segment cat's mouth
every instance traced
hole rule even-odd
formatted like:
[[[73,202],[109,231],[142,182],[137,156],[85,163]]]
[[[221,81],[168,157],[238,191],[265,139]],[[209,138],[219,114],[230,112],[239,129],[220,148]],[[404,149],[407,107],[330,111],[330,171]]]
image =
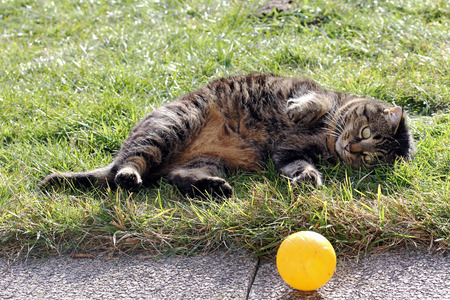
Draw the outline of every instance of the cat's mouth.
[[[348,152],[346,151],[344,146],[338,140],[336,143],[335,148],[336,152],[341,160],[349,164],[353,161],[350,156]]]
[[[344,141],[343,141],[340,136],[335,142],[335,151],[339,158],[339,159],[352,166],[353,167],[357,167],[361,165],[360,161],[357,155],[354,154],[348,151],[349,147],[349,143]]]
[[[331,153],[334,154],[336,160],[339,160],[344,162],[354,167],[360,166],[359,165],[357,158],[358,157],[354,157],[355,155],[348,152],[345,148],[347,143],[344,143],[341,137],[331,136],[329,136],[327,141],[328,147]]]

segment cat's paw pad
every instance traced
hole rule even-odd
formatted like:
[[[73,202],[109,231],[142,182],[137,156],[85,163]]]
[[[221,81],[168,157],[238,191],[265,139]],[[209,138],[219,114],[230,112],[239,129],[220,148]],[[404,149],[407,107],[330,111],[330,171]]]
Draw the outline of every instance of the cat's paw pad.
[[[222,178],[216,177],[206,177],[195,181],[192,185],[192,190],[194,194],[199,193],[197,192],[203,193],[205,192],[211,195],[230,197],[232,194],[233,189],[227,181]]]
[[[135,190],[139,188],[142,184],[142,180],[140,175],[139,174],[136,170],[132,168],[127,167],[118,171],[116,175],[114,180],[117,185],[123,189],[130,190]]]
[[[295,176],[292,181],[296,183],[304,182],[305,183],[309,183],[313,185],[315,187],[319,187],[323,185],[321,174],[316,170],[312,168],[307,168],[300,173]]]

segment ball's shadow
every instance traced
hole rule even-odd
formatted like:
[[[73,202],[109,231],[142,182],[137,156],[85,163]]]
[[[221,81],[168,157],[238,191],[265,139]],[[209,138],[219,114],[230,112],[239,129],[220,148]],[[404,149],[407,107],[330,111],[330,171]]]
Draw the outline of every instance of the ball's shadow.
[[[292,300],[311,299],[317,300],[324,299],[322,295],[317,291],[309,291],[307,292],[293,289],[291,290],[280,298],[281,299]]]

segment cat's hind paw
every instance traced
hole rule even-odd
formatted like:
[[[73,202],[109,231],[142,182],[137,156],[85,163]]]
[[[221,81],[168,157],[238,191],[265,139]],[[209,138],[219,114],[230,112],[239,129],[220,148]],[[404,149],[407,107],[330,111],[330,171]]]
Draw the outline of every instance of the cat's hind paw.
[[[137,171],[137,170],[131,167],[125,167],[121,169],[117,172],[117,173],[114,180],[115,182],[120,188],[128,190],[135,190],[142,186],[142,181],[141,177]]]
[[[206,196],[204,195],[218,196],[231,197],[233,190],[229,183],[224,179],[219,177],[202,175],[197,177],[195,170],[179,170],[169,175],[169,182],[173,184],[179,188],[182,192],[187,194],[190,196]]]
[[[211,195],[230,197],[232,194],[232,188],[229,183],[225,180],[221,178],[217,177],[208,177],[199,180],[194,183],[192,187],[194,189],[192,189],[194,193],[199,191],[201,192],[205,191]]]

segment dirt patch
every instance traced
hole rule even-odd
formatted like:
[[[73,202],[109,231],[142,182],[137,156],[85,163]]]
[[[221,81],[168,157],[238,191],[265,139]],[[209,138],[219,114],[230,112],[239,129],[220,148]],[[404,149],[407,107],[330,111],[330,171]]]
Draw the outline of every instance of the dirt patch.
[[[268,2],[262,7],[258,10],[258,14],[265,15],[271,14],[271,13],[275,11],[278,12],[282,12],[287,11],[293,9],[292,0],[273,0]]]

